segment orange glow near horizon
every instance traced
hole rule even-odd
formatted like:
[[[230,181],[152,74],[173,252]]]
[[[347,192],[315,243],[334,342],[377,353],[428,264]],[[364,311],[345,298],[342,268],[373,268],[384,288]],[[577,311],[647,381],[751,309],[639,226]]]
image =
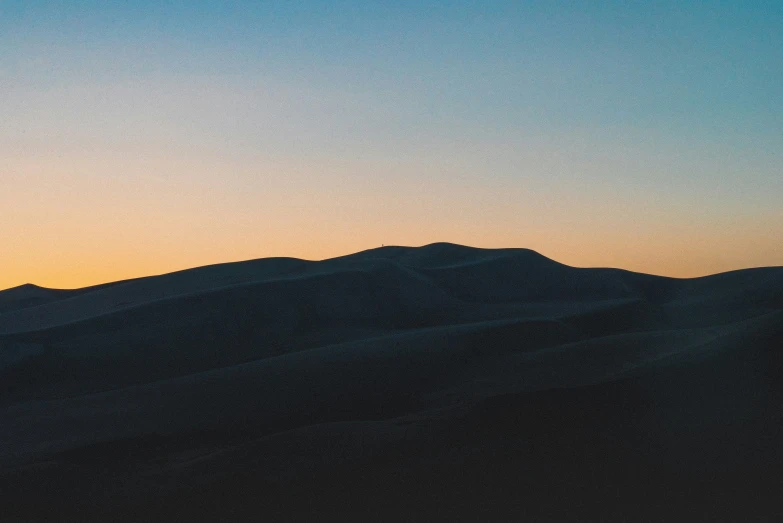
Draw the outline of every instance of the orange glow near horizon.
[[[511,179],[493,183],[440,166],[442,174],[425,179],[415,173],[433,168],[432,158],[411,159],[408,164],[386,165],[378,178],[369,180],[362,174],[372,166],[341,163],[312,166],[292,161],[232,163],[221,158],[193,157],[186,161],[163,157],[139,160],[130,155],[122,162],[110,157],[59,158],[48,161],[12,161],[0,183],[0,201],[6,217],[0,232],[0,290],[28,283],[53,288],[73,288],[227,262],[277,256],[319,260],[386,245],[418,246],[442,241],[487,248],[527,247],[564,264],[583,267],[613,267],[675,277],[692,277],[757,266],[783,265],[783,212],[773,206],[733,210],[729,199],[713,208],[693,208],[688,201],[649,202],[653,197],[637,188],[582,185],[557,185],[558,179],[531,185]],[[207,176],[222,169],[232,175]]]
[[[0,290],[28,283],[54,288],[73,288],[227,262],[275,256],[320,260],[385,245],[418,246],[442,241],[487,248],[521,247],[533,249],[559,262],[582,267],[608,266],[667,276],[691,277],[756,266],[783,265],[783,213],[772,205],[750,209],[732,208],[728,199],[708,209],[691,206],[688,199],[657,202],[641,188],[612,188],[612,179],[599,184],[560,183],[557,179],[530,184],[512,179],[488,182],[461,169],[434,164],[432,158],[412,158],[407,164],[353,164],[342,162],[314,166],[292,161],[233,163],[224,159],[194,156],[186,160],[163,157],[136,159],[130,153],[122,160],[105,156],[12,162],[0,182],[0,203],[6,220],[0,230]],[[369,180],[362,174],[374,167],[381,175]],[[417,173],[430,170],[440,174],[423,179]],[[521,172],[534,167],[524,164],[517,167]],[[229,171],[231,175],[209,175]]]
[[[275,242],[249,236],[232,238],[226,245],[203,237],[204,241],[194,243],[196,248],[189,250],[183,245],[163,242],[151,243],[148,249],[135,251],[136,241],[123,246],[120,237],[115,244],[97,243],[81,251],[57,248],[48,253],[42,245],[17,252],[15,256],[3,259],[0,277],[0,290],[31,282],[42,287],[68,289],[171,272],[200,266],[276,256],[287,256],[312,260],[326,259],[380,246],[381,242],[371,245],[370,236],[385,240],[391,235],[376,235],[374,230],[354,231],[350,235],[332,239],[323,237],[306,245],[295,243],[285,244],[283,232]],[[405,245],[416,246],[439,241],[447,241],[485,248],[520,247],[531,248],[559,262],[578,267],[617,267],[640,272],[677,277],[695,277],[737,269],[783,263],[773,243],[776,238],[762,236],[733,244],[729,250],[719,237],[685,238],[678,243],[669,238],[670,248],[667,252],[651,242],[642,248],[638,244],[633,247],[622,238],[603,238],[600,244],[591,246],[587,237],[579,238],[576,230],[570,237],[562,235],[555,240],[545,234],[503,238],[500,234],[479,236],[451,231],[440,237],[430,237],[414,230],[398,230],[391,239],[403,239],[406,235],[414,241],[384,241],[386,245]]]

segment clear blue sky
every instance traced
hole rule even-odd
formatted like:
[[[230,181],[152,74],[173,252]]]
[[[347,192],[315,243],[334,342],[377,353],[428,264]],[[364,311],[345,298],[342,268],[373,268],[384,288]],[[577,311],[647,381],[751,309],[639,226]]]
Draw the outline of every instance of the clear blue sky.
[[[482,246],[524,246],[576,265],[616,265],[668,274],[691,275],[756,265],[783,264],[783,2],[312,2],[0,1],[0,204],[8,218],[0,228],[0,244],[12,254],[0,260],[1,287],[26,281],[69,286],[234,259],[278,255],[320,258],[377,245],[452,241]]]

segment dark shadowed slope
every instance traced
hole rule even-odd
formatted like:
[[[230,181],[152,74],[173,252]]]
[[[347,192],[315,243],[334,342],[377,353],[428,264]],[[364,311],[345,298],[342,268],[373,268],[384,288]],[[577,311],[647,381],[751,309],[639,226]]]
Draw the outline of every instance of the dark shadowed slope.
[[[92,292],[101,288],[108,287],[117,283],[111,283],[82,289],[70,290],[49,289],[30,284],[23,285],[6,290],[0,291],[0,314],[22,309],[35,307],[60,300],[77,296],[77,295]]]
[[[435,243],[421,248],[386,247],[319,262],[280,258],[214,266],[76,291],[52,291],[28,286],[0,292],[0,478],[4,520],[114,520],[135,521],[351,518],[399,520],[672,520],[757,520],[773,514],[783,475],[783,417],[783,268],[753,269],[688,280],[664,278],[611,269],[570,268],[526,249],[489,250]]]

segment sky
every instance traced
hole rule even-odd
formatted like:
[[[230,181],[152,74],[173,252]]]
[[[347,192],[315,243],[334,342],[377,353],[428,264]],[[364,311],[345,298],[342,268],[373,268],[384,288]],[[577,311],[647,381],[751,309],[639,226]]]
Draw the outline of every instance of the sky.
[[[384,245],[417,245],[445,241],[481,247],[526,247],[572,266],[611,266],[681,278],[742,268],[783,264],[783,2],[723,1],[596,2],[590,1],[287,1],[0,1],[0,289],[25,283],[70,288],[224,262],[272,256],[321,259]]]

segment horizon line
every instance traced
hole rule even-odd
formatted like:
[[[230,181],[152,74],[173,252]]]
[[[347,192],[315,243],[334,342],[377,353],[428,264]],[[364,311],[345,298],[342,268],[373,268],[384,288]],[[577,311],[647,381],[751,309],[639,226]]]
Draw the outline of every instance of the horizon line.
[[[575,269],[618,270],[661,278],[681,280],[692,280],[743,271],[762,269],[783,268],[783,265],[764,265],[744,267],[695,276],[675,276],[637,271],[616,266],[605,266],[601,265],[589,266],[570,265],[559,261],[544,254],[534,249],[523,247],[478,247],[469,245],[443,241],[428,243],[416,246],[408,245],[389,245],[383,244],[378,247],[363,249],[345,254],[318,259],[301,258],[290,256],[271,256],[243,259],[189,266],[184,268],[127,278],[123,278],[77,287],[51,287],[29,282],[5,288],[0,288],[0,293],[30,287],[51,291],[70,291],[95,289],[106,286],[128,283],[139,280],[159,277],[218,266],[241,264],[264,260],[283,259],[296,260],[311,263],[320,263],[384,249],[396,248],[409,249],[420,249],[440,245],[445,245],[475,250],[490,251],[525,251],[534,253],[545,258],[551,262]]]

